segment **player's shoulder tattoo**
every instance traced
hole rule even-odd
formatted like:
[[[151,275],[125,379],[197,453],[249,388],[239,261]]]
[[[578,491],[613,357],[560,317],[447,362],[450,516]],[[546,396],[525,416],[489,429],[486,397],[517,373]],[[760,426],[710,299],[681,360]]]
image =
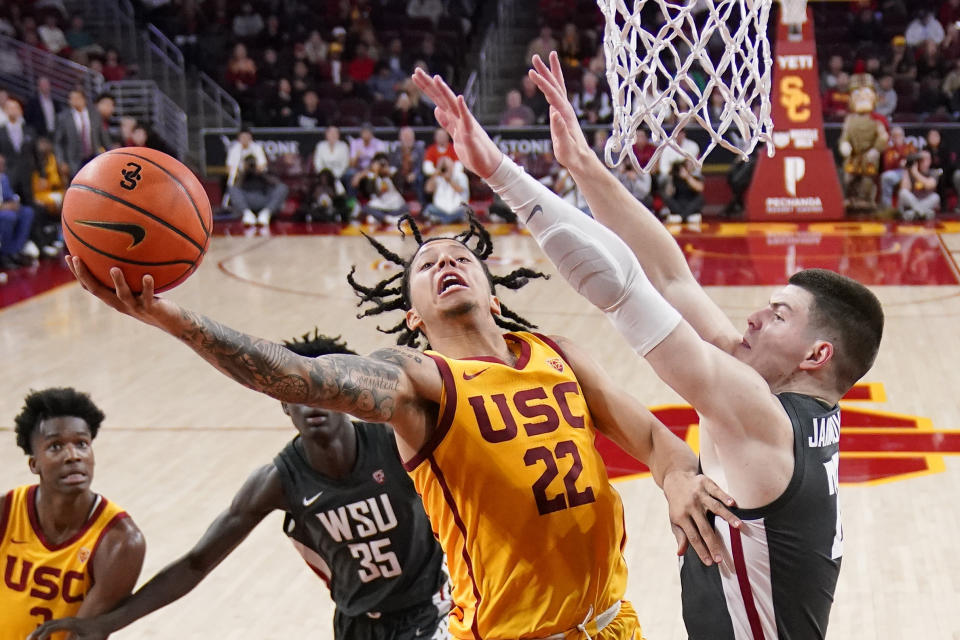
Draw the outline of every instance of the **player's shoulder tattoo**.
[[[371,358],[387,362],[402,367],[412,364],[419,365],[424,362],[424,355],[420,351],[410,348],[395,346],[397,347],[387,347],[376,350],[370,354]]]

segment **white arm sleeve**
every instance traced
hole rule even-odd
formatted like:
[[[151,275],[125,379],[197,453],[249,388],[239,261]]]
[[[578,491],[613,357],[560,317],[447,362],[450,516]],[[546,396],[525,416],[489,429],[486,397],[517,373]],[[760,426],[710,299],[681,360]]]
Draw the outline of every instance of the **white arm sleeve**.
[[[671,333],[681,320],[680,315],[653,287],[630,248],[613,232],[563,200],[504,155],[501,165],[486,181],[517,214],[561,274],[576,291],[607,314],[611,321],[637,352],[644,356]]]

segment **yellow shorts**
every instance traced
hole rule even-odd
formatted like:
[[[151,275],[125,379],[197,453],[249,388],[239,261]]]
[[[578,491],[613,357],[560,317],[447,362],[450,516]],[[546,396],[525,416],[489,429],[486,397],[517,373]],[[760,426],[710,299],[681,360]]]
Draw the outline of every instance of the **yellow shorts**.
[[[595,635],[590,635],[595,640],[643,640],[640,624],[636,612],[629,601],[622,600],[619,612],[614,619]],[[582,632],[573,630],[564,634],[564,640],[585,640]]]

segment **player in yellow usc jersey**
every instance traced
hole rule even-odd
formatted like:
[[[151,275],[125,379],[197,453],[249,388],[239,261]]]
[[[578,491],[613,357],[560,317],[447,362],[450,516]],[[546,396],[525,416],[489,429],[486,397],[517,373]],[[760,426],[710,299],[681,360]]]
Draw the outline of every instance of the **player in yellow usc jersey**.
[[[145,275],[143,295],[133,296],[119,269],[112,269],[113,291],[92,278],[78,257],[67,261],[84,288],[110,306],[176,336],[230,378],[282,401],[322,407],[393,426],[398,448],[424,498],[425,510],[446,554],[454,589],[449,631],[457,638],[512,639],[523,638],[641,640],[635,612],[623,598],[626,582],[622,505],[593,446],[594,429],[604,432],[634,457],[646,463],[668,497],[672,523],[677,524],[706,563],[718,556],[721,543],[703,515],[709,510],[737,522],[718,500],[731,499],[697,473],[694,453],[635,399],[614,383],[584,349],[561,338],[545,339],[523,331],[530,324],[504,308],[495,294],[497,283],[516,289],[536,272],[522,269],[508,277],[492,277],[483,261],[492,251],[489,234],[473,219],[468,231],[455,238],[423,239],[415,225],[408,221],[419,248],[406,260],[369,238],[382,255],[402,266],[402,271],[370,288],[350,280],[369,308],[364,315],[401,309],[406,317],[396,328],[401,344],[414,346],[424,336],[434,353],[399,347],[380,349],[369,356],[331,355],[310,359],[296,356],[274,343],[243,334],[153,294],[153,279]]]
[[[29,469],[39,477],[39,484],[15,488],[0,498],[0,564],[4,573],[0,588],[0,640],[23,640],[40,624],[55,617],[72,616],[88,617],[109,610],[130,593],[139,575],[146,547],[141,532],[121,508],[89,489],[95,464],[91,446],[104,416],[88,396],[69,388],[53,388],[29,393],[22,412],[15,418],[17,442],[29,457]]]

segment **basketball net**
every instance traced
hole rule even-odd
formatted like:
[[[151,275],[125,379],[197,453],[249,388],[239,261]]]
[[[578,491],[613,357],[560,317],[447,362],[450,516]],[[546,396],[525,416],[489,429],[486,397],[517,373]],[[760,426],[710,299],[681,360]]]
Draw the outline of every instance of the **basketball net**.
[[[807,0],[780,0],[781,8],[780,15],[781,22],[792,27],[800,27],[807,19],[807,14],[806,10]]]
[[[613,128],[604,153],[608,166],[618,166],[626,157],[640,170],[651,171],[668,145],[701,167],[706,156],[718,145],[746,159],[761,141],[773,153],[770,96],[772,63],[767,27],[772,0],[634,0],[628,9],[626,0],[597,0],[606,20],[604,43],[606,73],[614,108]],[[696,157],[677,144],[678,132],[695,123],[710,134],[710,142]],[[640,167],[633,150],[637,128],[648,127],[651,142],[659,146],[646,166]],[[723,98],[721,114],[710,116],[710,94],[717,89]]]

